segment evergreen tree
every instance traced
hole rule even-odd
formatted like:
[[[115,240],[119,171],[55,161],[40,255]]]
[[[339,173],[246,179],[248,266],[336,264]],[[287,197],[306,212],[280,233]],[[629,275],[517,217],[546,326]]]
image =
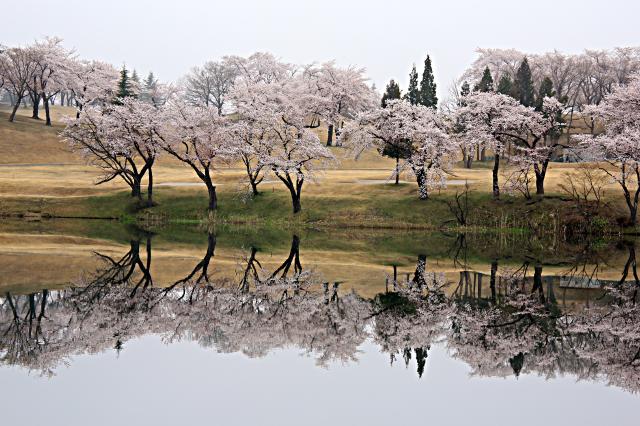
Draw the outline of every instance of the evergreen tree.
[[[152,70],[145,79],[143,83],[140,99],[146,102],[153,102],[152,95],[156,88],[158,80],[155,77]]]
[[[535,100],[534,89],[531,70],[526,56],[521,63],[517,72],[514,87],[514,93],[517,100],[524,106],[531,107],[535,105]]]
[[[509,75],[505,74],[500,78],[497,89],[498,94],[499,93],[510,96],[513,96],[513,83]]]
[[[549,77],[545,77],[542,81],[539,88],[538,95],[536,101],[536,110],[542,111],[543,103],[545,97],[551,97],[555,96],[555,92],[553,89],[553,83]]]
[[[120,72],[120,78],[118,82],[117,98],[119,99],[127,97],[130,97],[134,95],[132,88],[131,80],[129,76],[129,72],[124,64]],[[117,99],[114,103],[118,103]]]
[[[491,92],[495,89],[493,88],[494,82],[490,71],[488,67],[486,67],[483,73],[483,75],[479,83],[474,86],[474,91],[485,92]]]
[[[433,73],[431,62],[429,55],[428,55],[425,61],[423,74],[422,79],[420,83],[420,90],[419,103],[427,107],[436,108],[438,100],[436,94],[436,86]]]
[[[392,78],[389,83],[386,87],[385,93],[383,95],[381,103],[381,107],[385,108],[388,100],[395,99],[401,99],[401,91],[398,84]]]
[[[412,105],[416,105],[418,103],[420,95],[420,91],[418,85],[418,74],[415,65],[414,65],[410,73],[409,78],[409,85],[408,90],[404,97],[404,99],[411,103]]]

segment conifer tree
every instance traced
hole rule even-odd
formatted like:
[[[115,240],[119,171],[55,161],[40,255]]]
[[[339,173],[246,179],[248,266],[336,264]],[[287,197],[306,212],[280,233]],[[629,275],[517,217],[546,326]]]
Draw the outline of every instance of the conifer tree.
[[[409,76],[409,85],[408,90],[404,97],[404,99],[411,103],[412,105],[416,105],[418,103],[420,95],[420,91],[418,85],[418,75],[415,64],[412,69]]]
[[[398,84],[392,79],[391,79],[387,86],[382,98],[381,105],[384,109],[388,100],[395,99],[401,99],[401,91]]]
[[[553,85],[552,81],[549,77],[545,77],[542,81],[539,88],[538,95],[536,101],[536,107],[535,105],[537,111],[542,111],[543,103],[545,97],[551,97],[555,96],[555,92],[553,89]]]
[[[510,96],[513,96],[513,83],[509,75],[505,74],[500,78],[497,89],[498,94],[499,93]]]
[[[533,82],[531,70],[526,56],[522,61],[518,70],[517,70],[514,88],[514,93],[517,100],[524,106],[531,107],[535,105],[535,99]]]
[[[494,82],[490,71],[488,67],[486,67],[483,73],[483,75],[479,83],[475,84],[474,91],[485,92],[492,92],[494,89]]]
[[[436,94],[436,86],[433,73],[431,62],[429,55],[428,55],[425,61],[423,74],[422,79],[420,83],[420,96],[419,103],[427,107],[436,108],[438,100]]]
[[[120,78],[118,82],[117,98],[113,103],[118,103],[117,99],[125,98],[126,97],[130,97],[134,95],[128,69],[126,67],[124,64],[120,72]]]

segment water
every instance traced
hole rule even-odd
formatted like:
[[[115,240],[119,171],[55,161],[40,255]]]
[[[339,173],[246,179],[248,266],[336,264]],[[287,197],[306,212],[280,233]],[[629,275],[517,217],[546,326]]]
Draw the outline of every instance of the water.
[[[15,222],[0,226],[0,290],[0,395],[6,424],[96,425],[107,424],[275,424],[279,425],[430,424],[636,424],[640,384],[640,317],[634,240],[566,242],[558,238],[492,234],[456,235],[362,231],[313,231],[237,228],[206,229],[178,227],[147,232],[108,222]]]

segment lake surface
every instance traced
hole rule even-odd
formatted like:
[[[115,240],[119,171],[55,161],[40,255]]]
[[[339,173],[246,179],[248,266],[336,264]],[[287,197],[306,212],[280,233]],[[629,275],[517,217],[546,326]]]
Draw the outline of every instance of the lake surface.
[[[467,235],[361,230],[310,231],[289,229],[171,227],[147,231],[110,222],[4,222],[0,227],[0,398],[4,409],[3,424],[27,425],[178,424],[270,425],[521,424],[636,425],[640,400],[640,310],[634,239],[585,240],[485,233]]]

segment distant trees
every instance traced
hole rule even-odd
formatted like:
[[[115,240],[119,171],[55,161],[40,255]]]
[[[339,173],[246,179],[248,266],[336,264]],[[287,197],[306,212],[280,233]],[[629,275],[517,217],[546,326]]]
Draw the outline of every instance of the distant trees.
[[[419,103],[420,99],[420,89],[418,86],[418,74],[415,65],[414,65],[409,75],[409,84],[407,92],[404,96],[404,99],[408,101],[410,104],[415,105]]]
[[[227,97],[239,70],[226,58],[220,61],[208,61],[202,66],[196,66],[186,75],[183,81],[184,92],[186,100],[195,105],[212,106],[217,109],[218,115],[222,115],[227,101]]]

